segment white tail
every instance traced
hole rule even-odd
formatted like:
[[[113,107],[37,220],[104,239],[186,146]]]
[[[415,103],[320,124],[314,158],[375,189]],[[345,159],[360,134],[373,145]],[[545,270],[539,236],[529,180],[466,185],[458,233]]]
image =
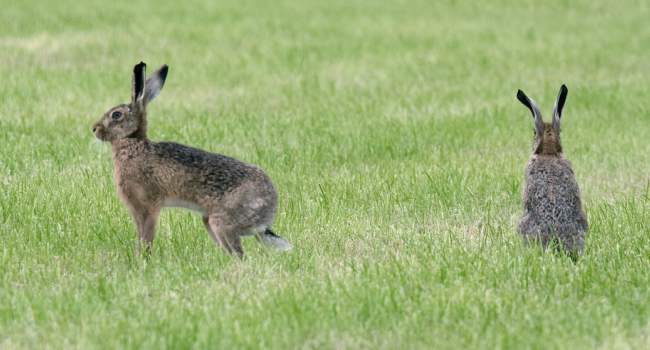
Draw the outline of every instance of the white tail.
[[[266,246],[272,247],[279,250],[284,251],[288,251],[292,249],[292,245],[288,241],[274,233],[274,232],[267,228],[264,232],[258,234],[259,240]]]

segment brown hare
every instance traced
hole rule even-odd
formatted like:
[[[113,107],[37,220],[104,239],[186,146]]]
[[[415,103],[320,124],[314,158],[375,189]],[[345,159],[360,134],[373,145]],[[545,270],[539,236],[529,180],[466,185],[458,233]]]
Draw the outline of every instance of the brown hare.
[[[168,73],[168,66],[164,65],[145,81],[145,63],[141,62],[133,68],[132,94],[130,103],[118,105],[108,110],[92,128],[97,139],[111,143],[114,166],[114,178],[119,196],[130,211],[135,222],[139,236],[138,252],[149,252],[154,238],[156,223],[162,207],[181,207],[197,211],[203,216],[203,222],[212,239],[230,253],[242,257],[243,253],[240,236],[254,235],[264,244],[288,251],[292,245],[271,230],[277,206],[277,193],[270,179],[260,168],[223,155],[211,153],[172,142],[152,142],[147,137],[147,106],[161,91]]]
[[[524,210],[522,218],[518,226],[518,231],[526,241],[538,241],[545,247],[554,242],[558,244],[558,248],[563,250],[575,258],[583,251],[585,235],[588,229],[587,218],[582,208],[580,193],[570,162],[563,156],[560,138],[560,125],[563,109],[568,92],[566,86],[562,84],[553,112],[552,123],[543,122],[541,113],[534,101],[526,96],[520,89],[517,94],[518,100],[530,109],[535,123],[535,138],[532,156],[525,171],[526,181],[523,197]]]

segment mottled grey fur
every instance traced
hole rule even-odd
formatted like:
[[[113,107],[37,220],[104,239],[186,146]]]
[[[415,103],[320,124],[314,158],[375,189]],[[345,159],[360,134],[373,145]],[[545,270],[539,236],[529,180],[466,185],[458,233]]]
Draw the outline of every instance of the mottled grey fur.
[[[562,111],[568,91],[566,86],[562,85],[553,113],[553,123],[544,123],[540,112],[533,100],[528,98],[520,89],[517,96],[520,101],[530,109],[535,120],[535,139],[532,156],[526,169],[526,183],[523,195],[524,210],[522,219],[518,226],[518,231],[526,241],[538,241],[545,247],[554,242],[558,243],[560,248],[574,256],[578,255],[583,251],[585,236],[588,229],[587,218],[582,208],[580,193],[570,162],[564,158],[560,141],[560,122],[562,115]]]
[[[134,66],[132,100],[130,104],[122,104],[108,110],[94,126],[93,131],[98,139],[111,142],[114,164],[114,176],[119,196],[129,209],[137,226],[141,245],[150,250],[159,213],[163,207],[182,207],[198,211],[202,214],[205,227],[212,238],[228,252],[243,256],[240,236],[255,234],[261,242],[285,250],[290,249],[290,244],[270,230],[277,207],[277,193],[270,179],[260,168],[223,155],[211,153],[175,143],[150,141],[146,136],[147,126],[146,105],[157,96],[164,84],[168,70],[166,64],[145,81],[145,63]]]

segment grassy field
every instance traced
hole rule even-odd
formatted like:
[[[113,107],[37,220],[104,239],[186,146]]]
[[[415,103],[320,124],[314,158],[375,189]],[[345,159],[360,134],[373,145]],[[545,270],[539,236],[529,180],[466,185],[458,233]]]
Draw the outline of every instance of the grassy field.
[[[274,349],[369,348],[637,349],[650,347],[650,25],[650,4],[646,1],[509,1],[471,2],[449,1],[286,2],[282,1],[190,1],[180,5],[141,2],[0,1],[0,348]],[[245,241],[247,258],[241,262],[225,255],[209,238],[198,215],[171,209],[162,214],[151,260],[134,257],[136,231],[113,186],[110,146],[96,142],[90,127],[108,107],[129,100],[131,67],[142,59],[152,69],[164,63],[171,65],[166,87],[149,109],[149,136],[154,140],[171,140],[236,157],[264,167],[281,193],[275,230],[293,242],[295,249],[287,255],[263,249],[252,238]],[[570,88],[563,121],[564,150],[574,167],[591,225],[584,256],[579,262],[523,246],[515,230],[521,211],[522,174],[531,150],[533,122],[528,111],[514,97],[519,87],[537,101],[548,117],[561,82]]]

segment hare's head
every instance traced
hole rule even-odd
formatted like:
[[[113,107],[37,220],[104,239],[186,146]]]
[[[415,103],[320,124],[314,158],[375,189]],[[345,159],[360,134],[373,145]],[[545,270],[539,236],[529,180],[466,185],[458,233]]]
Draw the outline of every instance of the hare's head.
[[[164,85],[168,70],[168,66],[164,65],[145,81],[146,68],[146,64],[141,62],[134,67],[133,72],[132,95],[130,103],[117,105],[106,112],[98,122],[93,125],[93,132],[97,138],[103,141],[112,141],[127,138],[136,138],[145,139],[147,126],[146,113],[146,105],[158,95]]]
[[[556,155],[562,153],[562,148],[560,140],[560,123],[562,112],[568,92],[567,86],[562,85],[555,105],[553,111],[552,123],[543,122],[541,112],[533,100],[527,97],[524,91],[518,90],[517,97],[520,102],[529,108],[534,119],[535,125],[535,138],[533,150],[533,154]]]

